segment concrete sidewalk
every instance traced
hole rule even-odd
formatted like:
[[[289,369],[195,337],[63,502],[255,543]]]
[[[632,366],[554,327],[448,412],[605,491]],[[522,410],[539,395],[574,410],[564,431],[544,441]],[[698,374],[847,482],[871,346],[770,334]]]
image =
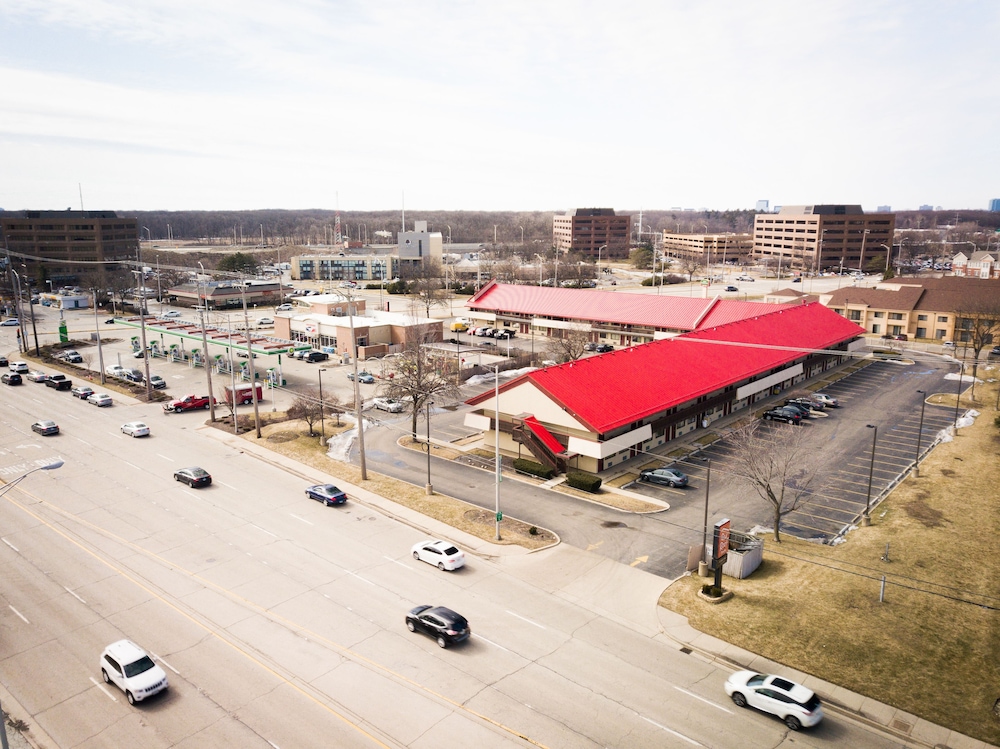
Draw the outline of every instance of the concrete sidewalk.
[[[833,712],[843,713],[894,736],[907,746],[958,749],[989,749],[991,745],[937,725],[906,712],[775,662],[692,628],[686,617],[659,606],[659,596],[672,583],[661,577],[561,543],[532,553],[517,545],[502,545],[483,540],[395,503],[360,486],[353,485],[269,450],[264,444],[207,426],[201,431],[237,449],[279,467],[311,483],[335,482],[361,503],[431,536],[447,538],[479,556],[491,559],[527,583],[652,638],[662,639],[725,667],[783,674],[816,691]]]

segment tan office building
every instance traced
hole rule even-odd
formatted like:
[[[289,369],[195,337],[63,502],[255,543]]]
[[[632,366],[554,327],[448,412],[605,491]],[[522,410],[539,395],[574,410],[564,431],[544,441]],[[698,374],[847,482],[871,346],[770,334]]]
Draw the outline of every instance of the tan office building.
[[[571,252],[596,261],[607,258],[625,259],[629,256],[631,215],[616,215],[613,209],[597,208],[575,209],[569,213],[553,216],[553,243],[555,248],[565,254]]]
[[[891,251],[895,225],[895,215],[891,213],[864,213],[860,205],[814,205],[810,206],[784,206],[777,214],[767,213],[755,215],[753,242],[753,254],[758,262],[767,261],[776,266],[814,272],[865,269],[877,258],[881,258],[880,266],[891,260]]]
[[[662,246],[665,255],[681,259],[694,259],[707,265],[739,260],[750,255],[753,248],[752,235],[743,233],[725,233],[721,234],[663,234]]]

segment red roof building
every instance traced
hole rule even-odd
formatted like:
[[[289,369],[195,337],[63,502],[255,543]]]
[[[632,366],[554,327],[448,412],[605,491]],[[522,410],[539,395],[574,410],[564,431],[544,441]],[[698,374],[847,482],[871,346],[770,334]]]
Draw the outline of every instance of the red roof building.
[[[571,466],[597,473],[740,410],[842,363],[851,348],[864,347],[863,328],[817,303],[798,305],[773,305],[777,309],[672,338],[529,372],[501,386],[499,394],[501,448],[508,453],[523,454],[525,447],[536,459],[562,471]],[[482,408],[469,414],[465,423],[493,433],[494,393],[487,392],[466,402]],[[553,439],[563,447],[562,453],[553,449]],[[771,306],[750,304],[758,310]]]

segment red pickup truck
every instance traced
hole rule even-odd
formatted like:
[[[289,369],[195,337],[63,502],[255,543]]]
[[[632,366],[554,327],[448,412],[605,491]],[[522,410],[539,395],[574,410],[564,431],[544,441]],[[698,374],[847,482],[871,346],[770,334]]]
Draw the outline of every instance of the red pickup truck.
[[[211,404],[216,400],[206,395],[201,396],[191,395],[187,395],[182,398],[170,401],[163,405],[163,409],[166,413],[186,411],[200,409],[209,409]]]

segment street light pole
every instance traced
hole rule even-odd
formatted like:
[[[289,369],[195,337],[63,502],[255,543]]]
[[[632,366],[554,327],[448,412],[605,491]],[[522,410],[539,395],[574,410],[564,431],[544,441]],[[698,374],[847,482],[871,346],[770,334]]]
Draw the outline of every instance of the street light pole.
[[[916,392],[922,395],[921,412],[917,438],[915,460],[915,466],[914,473],[915,477],[919,477],[920,450],[921,444],[922,431],[924,420],[924,413],[926,402],[926,392],[922,390],[917,390]]]
[[[430,406],[433,405],[433,401],[425,401],[426,413],[425,417],[426,421],[426,435],[427,457],[427,481],[425,489],[428,496],[433,495],[433,488],[431,480],[431,452],[430,429]]]
[[[502,518],[502,514],[500,510],[500,488],[502,477],[500,447],[499,448],[500,433],[499,393],[499,363],[495,367],[495,469],[496,473],[495,480],[495,511],[496,527],[495,540],[501,541],[500,524]]]
[[[204,355],[204,361],[207,383],[210,412],[210,420],[213,424],[216,421],[214,395],[212,388],[211,369],[207,345],[207,333],[205,327],[205,310],[207,306],[207,288],[202,295],[199,307]],[[231,395],[233,402],[234,425],[237,421],[236,416],[236,396],[235,387],[233,387]],[[199,262],[201,270],[201,275],[199,281],[199,289],[205,288],[203,284],[205,273],[203,263]],[[231,354],[231,344],[230,346],[230,356]]]
[[[606,244],[599,247],[598,250],[597,269],[596,267],[598,278],[600,278],[600,271],[601,253],[603,249],[607,248],[608,244]]]
[[[247,341],[247,350],[252,399],[255,421],[256,439],[261,439],[262,435],[259,412],[259,402],[257,394],[255,364],[254,359],[255,355],[252,348],[252,342],[253,334],[249,324],[246,295],[246,284],[245,280],[241,287],[245,329]],[[233,396],[235,404],[235,392]]]
[[[321,430],[320,445],[323,446],[326,444],[325,435],[324,404],[323,399],[322,376],[323,368],[317,369],[319,380],[319,392],[320,408]]]
[[[869,526],[871,522],[870,517],[870,504],[876,446],[878,425],[867,424],[866,427],[873,429],[873,438],[871,452],[871,457],[866,500],[866,507],[862,519],[862,526]]]

